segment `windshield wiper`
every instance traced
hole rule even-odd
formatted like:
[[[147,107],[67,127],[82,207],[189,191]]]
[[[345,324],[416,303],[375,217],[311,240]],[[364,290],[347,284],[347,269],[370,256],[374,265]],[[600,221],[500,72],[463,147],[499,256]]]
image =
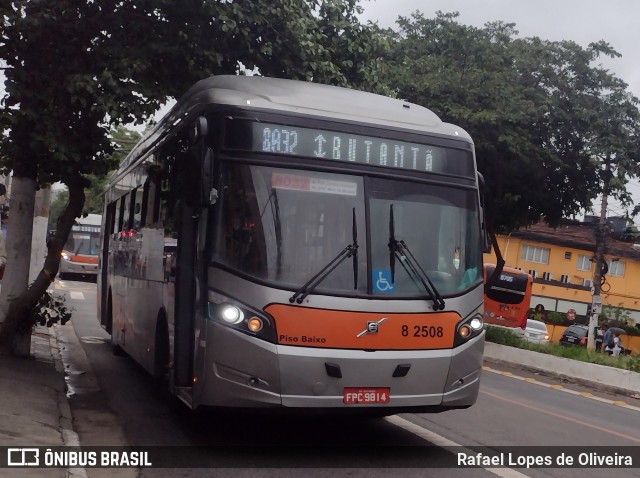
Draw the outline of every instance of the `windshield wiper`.
[[[357,251],[358,247],[357,236],[357,228],[355,208],[353,208],[352,213],[352,237],[353,255],[352,253],[353,261],[354,285],[354,290],[357,290],[358,286],[358,260]]]
[[[296,302],[299,304],[334,270],[347,258],[353,257],[354,283],[354,289],[357,289],[357,270],[358,266],[357,255],[358,246],[357,239],[357,232],[355,208],[353,208],[353,223],[352,228],[353,242],[345,247],[341,252],[326,265],[306,283],[295,292],[289,299],[291,303]]]
[[[427,292],[433,301],[433,309],[437,311],[445,309],[445,304],[444,300],[418,261],[403,240],[398,241],[395,237],[395,227],[394,222],[393,203],[390,206],[389,231],[389,241],[388,245],[390,252],[390,261],[391,277],[392,283],[395,283],[395,258],[397,257],[410,278],[417,284],[421,284]]]

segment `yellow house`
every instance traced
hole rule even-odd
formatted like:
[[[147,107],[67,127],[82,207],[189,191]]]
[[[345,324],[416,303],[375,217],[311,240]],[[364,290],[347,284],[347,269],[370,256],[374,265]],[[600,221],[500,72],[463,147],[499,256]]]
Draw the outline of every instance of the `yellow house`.
[[[596,241],[597,223],[585,222],[572,222],[560,226],[554,229],[540,223],[507,235],[498,235],[498,242],[506,266],[517,268],[532,274],[534,279],[531,307],[542,304],[547,311],[554,311],[565,313],[573,309],[578,317],[582,316],[586,317],[588,308],[592,301],[592,289],[595,266],[594,258]],[[605,237],[605,259],[609,268],[604,283],[601,287],[602,304],[625,309],[630,318],[629,323],[640,323],[640,246],[614,239],[610,234]],[[495,256],[493,252],[484,256],[485,262],[495,263]]]

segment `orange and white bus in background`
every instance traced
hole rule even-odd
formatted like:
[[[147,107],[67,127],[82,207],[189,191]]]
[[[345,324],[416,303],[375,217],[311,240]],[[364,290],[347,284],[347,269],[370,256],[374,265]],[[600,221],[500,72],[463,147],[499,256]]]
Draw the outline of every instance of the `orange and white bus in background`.
[[[110,181],[106,191],[98,285],[98,317],[114,344],[167,384],[170,390],[193,410],[201,406],[301,409],[392,414],[401,411],[435,412],[472,406],[478,395],[484,343],[482,256],[483,220],[473,142],[464,129],[442,122],[433,112],[416,104],[349,89],[291,80],[242,76],[219,76],[200,81],[182,97],[164,119],[137,144]]]
[[[100,214],[89,214],[85,217],[77,218],[72,228],[61,254],[61,259],[59,269],[59,277],[62,279],[72,275],[89,275],[94,276],[97,274],[100,242],[100,232],[102,217]]]
[[[530,306],[533,281],[531,274],[509,267],[504,267],[500,275],[484,296],[484,322],[490,324],[525,329]],[[495,270],[495,264],[484,264],[484,278],[487,282]]]

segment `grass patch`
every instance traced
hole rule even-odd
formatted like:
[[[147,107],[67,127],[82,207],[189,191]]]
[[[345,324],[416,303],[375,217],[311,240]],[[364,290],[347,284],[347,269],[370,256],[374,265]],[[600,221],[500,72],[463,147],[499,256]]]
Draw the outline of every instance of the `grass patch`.
[[[486,328],[486,341],[494,343],[519,348],[584,362],[598,364],[632,371],[636,372],[640,372],[640,357],[628,356],[624,356],[612,357],[606,354],[593,351],[589,352],[586,347],[574,346],[561,346],[557,344],[540,344],[528,342],[513,332],[502,328],[493,327],[489,325]]]

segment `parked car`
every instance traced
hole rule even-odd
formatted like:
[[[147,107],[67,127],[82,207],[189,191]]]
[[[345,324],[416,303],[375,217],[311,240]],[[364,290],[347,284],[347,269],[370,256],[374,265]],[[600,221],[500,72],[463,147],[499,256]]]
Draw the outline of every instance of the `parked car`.
[[[547,327],[545,323],[541,321],[532,319],[528,319],[526,323],[526,327],[521,336],[526,340],[530,342],[537,343],[548,344],[550,340],[550,336]]]
[[[570,345],[587,346],[588,336],[588,325],[575,324],[568,327],[562,335],[560,339],[560,345]],[[595,332],[595,345],[596,351],[600,351],[601,349],[604,333],[600,327],[596,325]],[[612,333],[616,332],[622,335],[626,334],[626,330],[616,327],[611,327]],[[623,347],[622,348],[621,355],[628,354],[631,352]]]
[[[566,346],[570,345],[587,346],[588,326],[579,324],[573,324],[568,327],[563,333],[560,339],[559,343]]]

